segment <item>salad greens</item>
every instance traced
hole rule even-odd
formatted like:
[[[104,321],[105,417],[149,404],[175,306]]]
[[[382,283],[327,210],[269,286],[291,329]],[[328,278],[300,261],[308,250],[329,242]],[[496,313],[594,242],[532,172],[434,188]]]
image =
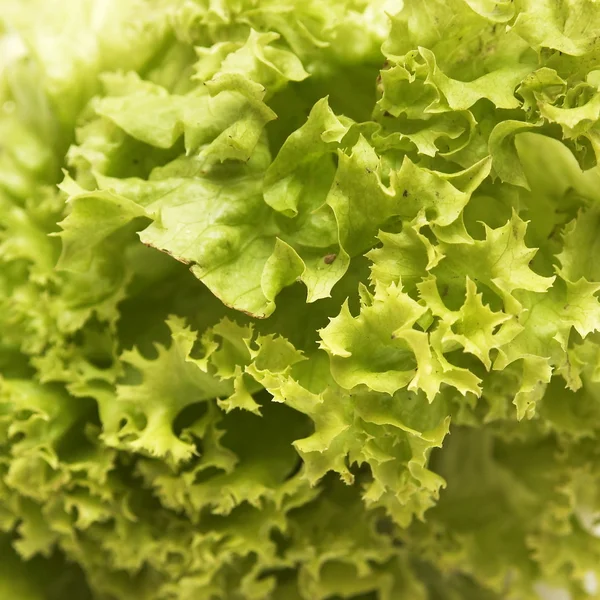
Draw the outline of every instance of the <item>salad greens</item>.
[[[600,169],[600,2],[592,0],[0,0],[0,547],[0,596],[17,600],[99,599],[104,600],[534,600],[558,591],[573,599],[600,598]]]

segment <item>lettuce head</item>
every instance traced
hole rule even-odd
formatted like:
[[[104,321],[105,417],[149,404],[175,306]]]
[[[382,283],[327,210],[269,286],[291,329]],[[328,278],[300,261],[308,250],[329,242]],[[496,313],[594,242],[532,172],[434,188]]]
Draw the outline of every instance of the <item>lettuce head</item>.
[[[0,0],[0,597],[11,600],[490,600],[592,599],[600,597],[600,86],[600,1],[585,0]]]

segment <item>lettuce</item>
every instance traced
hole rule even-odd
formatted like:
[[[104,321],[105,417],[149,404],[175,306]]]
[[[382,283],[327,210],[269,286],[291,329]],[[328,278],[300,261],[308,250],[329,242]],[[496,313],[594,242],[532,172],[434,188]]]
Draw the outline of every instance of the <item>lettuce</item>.
[[[0,2],[0,594],[18,600],[98,599],[105,600],[323,600],[335,598],[437,600],[536,600],[557,593],[574,600],[598,597],[600,571],[600,260],[600,3],[592,0],[74,0]]]

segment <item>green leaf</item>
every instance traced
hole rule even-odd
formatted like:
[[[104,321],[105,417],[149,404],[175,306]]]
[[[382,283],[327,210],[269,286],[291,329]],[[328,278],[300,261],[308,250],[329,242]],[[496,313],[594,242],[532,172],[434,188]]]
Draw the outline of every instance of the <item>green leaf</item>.
[[[377,286],[371,305],[362,305],[360,316],[352,317],[346,304],[341,313],[321,332],[322,346],[331,356],[333,377],[344,387],[350,389],[362,384],[374,390],[391,394],[405,387],[412,391],[423,390],[430,401],[434,399],[442,383],[454,386],[463,394],[469,391],[479,394],[479,379],[467,370],[453,366],[444,358],[441,347],[437,347],[437,331],[431,334],[415,329],[415,323],[425,314],[426,309],[414,301],[393,282],[389,287]]]
[[[492,131],[489,138],[489,147],[493,165],[495,172],[502,181],[523,187],[528,189],[529,187],[526,176],[523,170],[515,145],[515,136],[525,131],[532,129],[536,125],[525,122],[507,120],[497,124]]]
[[[431,271],[440,279],[452,287],[457,276],[464,277],[465,273],[476,282],[481,282],[502,298],[506,312],[516,314],[520,311],[520,304],[514,292],[518,290],[526,290],[531,292],[544,293],[552,284],[554,278],[539,276],[528,266],[536,253],[536,249],[528,248],[524,242],[527,224],[514,212],[511,218],[504,226],[492,230],[485,224],[485,240],[475,240],[471,243],[455,244],[449,245],[441,242],[440,250],[446,257]]]
[[[564,6],[552,0],[526,0],[513,26],[516,32],[535,48],[551,48],[569,55],[578,56],[585,54],[592,50],[595,44],[595,39],[600,27],[598,12],[590,0],[575,0]]]
[[[467,278],[465,302],[459,311],[451,313],[442,312],[439,316],[449,324],[451,329],[443,338],[444,342],[455,342],[461,345],[465,351],[479,358],[489,371],[491,365],[490,352],[508,342],[517,334],[512,323],[503,328],[499,327],[512,318],[503,312],[495,312],[482,302],[482,294],[477,292],[477,288],[474,282]],[[427,290],[429,286],[425,282],[419,286],[422,297],[427,301]],[[434,283],[430,279],[427,283]]]
[[[132,449],[168,459],[176,463],[189,458],[195,451],[193,445],[178,438],[173,429],[173,422],[185,407],[214,398],[230,395],[233,390],[230,382],[221,382],[211,374],[203,372],[194,362],[187,360],[197,336],[180,319],[172,318],[167,323],[171,332],[171,343],[169,347],[157,347],[158,355],[155,359],[147,359],[136,350],[124,352],[120,360],[132,367],[141,379],[140,383],[125,380],[117,387],[115,400],[123,405],[123,416],[129,423],[117,435],[125,438],[125,444]],[[139,430],[136,421],[142,416],[145,424]]]
[[[265,174],[265,201],[276,210],[289,217],[297,215],[301,207],[307,212],[319,208],[319,198],[303,197],[308,173],[320,163],[324,163],[323,158],[337,149],[348,131],[349,125],[336,117],[329,107],[326,98],[316,103],[312,109],[305,124],[289,136]],[[329,168],[320,177],[333,177],[334,168],[331,161]],[[325,194],[328,188],[321,188]]]

